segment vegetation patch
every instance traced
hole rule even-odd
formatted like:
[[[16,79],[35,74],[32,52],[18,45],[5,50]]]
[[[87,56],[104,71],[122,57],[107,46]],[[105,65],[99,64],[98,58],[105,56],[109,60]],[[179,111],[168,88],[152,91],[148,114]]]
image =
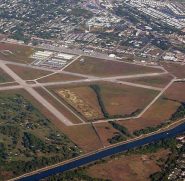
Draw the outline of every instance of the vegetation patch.
[[[34,170],[38,168],[59,162],[79,155],[80,151],[76,145],[68,139],[68,137],[55,128],[53,124],[38,111],[29,101],[19,94],[13,94],[1,92],[0,99],[0,180],[6,180],[21,174]]]

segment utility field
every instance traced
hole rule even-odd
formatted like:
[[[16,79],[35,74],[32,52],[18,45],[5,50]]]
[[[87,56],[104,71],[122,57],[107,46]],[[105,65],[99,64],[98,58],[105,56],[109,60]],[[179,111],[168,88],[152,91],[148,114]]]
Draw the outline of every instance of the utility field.
[[[14,81],[9,75],[7,75],[0,67],[0,83],[4,83]]]
[[[98,83],[85,84],[74,86],[66,87],[61,87],[53,88],[53,90],[57,95],[58,99],[59,98],[80,115],[84,117],[88,121],[94,121],[100,119],[123,118],[135,116],[143,110],[152,100],[158,93],[158,91],[150,90],[149,89],[137,88],[129,86],[103,82],[96,82]]]
[[[10,68],[19,76],[24,80],[31,80],[36,79],[41,77],[52,73],[53,72],[37,69],[36,69],[28,67],[20,66],[16,65],[8,64],[9,69]]]
[[[51,82],[68,81],[70,81],[84,79],[83,77],[75,76],[62,73],[57,73],[52,75],[51,75],[38,80],[38,82],[42,83]]]
[[[30,63],[34,60],[29,57],[33,54],[34,50],[33,48],[23,45],[22,45],[7,43],[0,42],[0,58],[1,60],[5,60],[13,62],[23,63],[25,64]]]
[[[27,93],[22,91],[16,91],[16,93],[10,91],[8,92],[1,92],[0,97],[0,146],[1,150],[0,173],[0,180],[7,180],[7,179],[41,167],[55,163],[79,155],[80,151],[72,141],[57,128],[30,102],[29,97],[25,96]]]
[[[84,57],[80,58],[64,70],[71,72],[96,76],[102,77],[115,76],[125,75],[142,74],[147,73],[162,72],[162,70],[157,68],[141,66],[139,65],[132,64],[121,62],[114,61],[101,59],[89,57]]]
[[[164,75],[154,76],[143,77],[137,78],[121,79],[121,80],[134,83],[145,85],[150,86],[162,88],[163,88],[174,78],[171,75],[167,74]]]

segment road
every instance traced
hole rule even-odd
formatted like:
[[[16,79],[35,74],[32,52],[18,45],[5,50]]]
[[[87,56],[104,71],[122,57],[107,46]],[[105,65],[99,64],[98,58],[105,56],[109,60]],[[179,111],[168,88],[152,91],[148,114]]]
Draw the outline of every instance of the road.
[[[96,161],[110,156],[116,154],[135,148],[148,144],[156,142],[162,139],[170,138],[174,137],[179,134],[184,133],[185,133],[185,122],[184,122],[174,128],[168,129],[170,130],[163,131],[159,133],[152,133],[145,137],[140,138],[138,139],[134,139],[131,141],[125,143],[121,143],[101,149],[98,150],[82,156],[60,163],[40,169],[37,170],[30,173],[25,174],[19,177],[9,180],[10,181],[37,181],[43,178],[45,178],[52,175],[73,169],[89,164]]]

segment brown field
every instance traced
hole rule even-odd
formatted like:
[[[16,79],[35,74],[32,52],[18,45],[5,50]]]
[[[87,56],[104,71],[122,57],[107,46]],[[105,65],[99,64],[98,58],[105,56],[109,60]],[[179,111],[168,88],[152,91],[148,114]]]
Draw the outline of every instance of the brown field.
[[[87,152],[94,151],[101,147],[101,144],[98,137],[95,132],[91,125],[86,125],[70,126],[66,126],[45,108],[42,106],[36,101],[37,106],[43,113],[49,119],[64,133],[76,144],[86,153]],[[40,90],[42,89],[37,88],[37,91],[42,94],[42,96],[46,98],[46,99],[60,110],[61,110],[63,114],[69,118],[72,122],[76,123],[78,122],[79,124],[79,120],[75,117],[69,112],[64,109],[66,108],[61,107],[61,104],[58,104],[58,102],[54,100],[51,96],[47,94],[47,92]]]
[[[172,74],[178,78],[185,78],[185,65],[174,63],[168,63],[164,62],[166,63],[162,63],[162,65],[168,72]]]
[[[9,64],[8,63],[8,67],[12,69],[15,73],[23,79],[26,80],[31,80],[47,75],[51,73],[51,72],[43,70],[36,69],[32,68],[24,67],[25,66],[20,66]]]
[[[84,74],[98,76],[102,77],[113,76],[125,75],[138,74],[148,73],[157,72],[162,72],[162,70],[160,69],[148,67],[137,65],[121,62],[106,60],[88,57],[83,57],[83,58],[86,61],[82,62],[80,61],[82,58],[81,58],[76,61],[64,70],[66,70],[67,71]]]
[[[101,143],[93,128],[91,124],[87,124],[86,125],[82,125],[66,127],[61,128],[64,129],[65,134],[67,134],[70,138],[71,139],[85,152],[95,151],[96,150],[102,147]]]
[[[185,82],[175,82],[166,92],[166,94],[165,94],[167,98],[174,100],[176,100],[180,102],[185,102],[185,90],[184,92],[185,88]]]
[[[34,51],[34,49],[30,47],[24,45],[20,45],[16,44],[6,43],[0,42],[0,59],[10,61],[22,63],[30,63],[34,60],[30,58],[29,58],[32,54]]]
[[[70,122],[77,123],[81,123],[81,121],[74,115],[68,110],[59,102],[56,100],[43,89],[41,88],[35,88],[35,90],[39,93],[49,102],[61,112],[69,119],[72,121]]]
[[[116,115],[128,116],[129,115],[138,110],[141,110],[147,106],[158,93],[157,91],[135,87],[124,85],[113,84],[107,83],[108,84],[104,84],[100,85],[102,99],[104,102],[105,107],[107,111],[111,116]]]
[[[151,86],[162,88],[163,88],[171,81],[173,77],[171,75],[167,74],[166,75],[156,76],[149,77],[135,78],[125,79],[121,79],[121,80],[134,83],[146,85]]]
[[[165,100],[159,99],[143,116],[137,119],[133,119],[124,121],[119,121],[119,125],[120,124],[126,127],[130,132],[134,132],[132,131],[143,129],[147,127],[153,127],[158,125],[162,123],[170,117],[177,109],[180,105],[179,103],[172,101]]]
[[[185,102],[185,93],[181,90],[184,90],[185,86],[185,83],[174,83],[154,104],[150,107],[148,111],[144,113],[145,114],[141,117],[137,119],[124,121],[122,121],[118,122],[126,127],[127,127],[130,132],[148,127],[154,126],[158,125],[166,120],[168,120],[171,116],[177,109],[180,105],[180,102]]]
[[[119,131],[117,130],[116,129],[112,127],[112,125],[107,122],[103,122],[101,123],[94,123],[94,127],[95,127],[98,133],[102,143],[103,143],[104,147],[105,146],[111,145],[110,144],[108,141],[108,139],[112,138],[115,134],[116,133]]]
[[[79,104],[73,105],[75,104],[69,101],[64,99],[68,99],[71,97],[64,98],[64,96],[60,95],[57,93],[56,95],[63,101],[65,100],[69,106],[77,112],[79,113],[80,112],[82,116],[86,118],[87,121],[99,119],[103,119],[104,117],[95,92],[92,88],[88,87],[91,85],[98,85],[100,88],[101,95],[104,106],[110,117],[114,116],[119,117],[126,117],[131,116],[131,114],[137,111],[137,113],[147,106],[158,93],[158,91],[155,91],[147,89],[133,87],[124,85],[120,85],[112,83],[102,82],[95,82],[97,83],[90,84],[86,84],[67,86],[63,86],[53,87],[50,89],[54,92],[58,92],[61,90],[66,90],[70,91],[74,94],[79,98],[92,107],[98,114],[98,115],[91,119],[84,116],[83,112],[79,109]]]
[[[155,153],[152,153],[144,155],[133,155],[116,157],[112,159],[109,159],[107,162],[94,165],[87,168],[88,175],[98,178],[110,179],[113,181],[150,181],[149,175],[150,176],[152,174],[161,170],[160,166],[158,164],[158,160],[160,159],[167,160],[169,154],[168,150],[161,149]]]
[[[13,79],[0,68],[0,83],[2,83],[14,81]]]
[[[100,108],[96,95],[92,89],[91,88],[87,86],[88,87],[76,87],[68,89],[61,89],[57,90],[57,94],[62,97],[65,101],[73,107],[84,116],[87,120],[91,120],[101,118],[103,118],[103,115]],[[66,96],[68,97],[64,97],[64,93],[61,93],[61,91],[66,92],[64,91],[68,91],[72,94],[71,95],[70,97],[68,93]],[[73,96],[75,100],[74,101],[72,100]],[[81,105],[83,106],[80,106]]]
[[[71,75],[69,75],[61,73],[56,73],[58,74],[54,74],[52,75],[38,80],[38,82],[42,83],[49,82],[53,82],[66,81],[70,81],[84,79],[83,77],[79,77]]]

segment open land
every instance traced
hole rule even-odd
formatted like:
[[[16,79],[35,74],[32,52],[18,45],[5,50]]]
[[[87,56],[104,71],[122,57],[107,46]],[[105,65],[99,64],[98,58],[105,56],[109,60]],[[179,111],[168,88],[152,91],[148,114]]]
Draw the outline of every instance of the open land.
[[[20,91],[16,91],[16,93],[10,91],[8,92],[1,92],[0,99],[0,104],[4,106],[0,106],[0,133],[1,137],[0,142],[1,145],[0,180],[4,180],[23,173],[33,170],[33,169],[45,166],[46,162],[49,164],[53,164],[56,160],[61,161],[75,156],[79,154],[79,150],[73,142],[69,140],[67,136],[60,132],[60,130],[53,125],[38,109],[33,106],[29,99],[30,97],[24,96],[28,93]]]
[[[166,63],[162,63],[162,65],[168,72],[172,74],[178,78],[185,78],[185,65],[184,64],[182,65],[183,64],[172,63],[168,63],[164,62]]]
[[[9,159],[8,163],[12,161],[18,161],[26,155],[24,151],[30,149],[29,162],[35,154],[40,158],[52,147],[50,153],[54,158],[57,152],[60,156],[60,149],[55,147],[48,136],[49,132],[54,132],[63,136],[62,144],[65,146],[72,145],[75,153],[66,158],[70,158],[80,152],[80,148],[85,153],[122,141],[126,141],[136,136],[135,131],[149,127],[154,127],[171,119],[172,115],[177,115],[179,108],[184,109],[185,96],[184,92],[185,84],[183,78],[183,70],[180,69],[181,79],[170,76],[171,72],[166,71],[162,68],[133,64],[112,60],[105,60],[88,57],[84,57],[84,60],[79,59],[75,59],[69,64],[60,70],[51,69],[35,66],[25,65],[25,63],[31,63],[28,58],[33,50],[29,47],[25,47],[24,53],[20,53],[23,49],[18,46],[1,43],[1,50],[10,49],[14,54],[13,56],[8,50],[8,55],[3,54],[4,58],[0,57],[0,63],[3,74],[7,75],[10,79],[15,80],[13,84],[8,85],[6,84],[0,87],[1,94],[0,98],[1,104],[0,109],[4,110],[5,105],[10,108],[3,112],[10,111],[13,119],[17,120],[17,108],[13,108],[19,104],[25,113],[21,116],[28,116],[23,121],[19,114],[18,116],[22,122],[14,126],[19,129],[26,125],[25,130],[21,130],[20,135],[15,152],[11,151],[4,159]],[[30,146],[28,141],[23,145],[24,131],[33,134],[35,139],[41,143],[38,149],[34,150],[35,146]],[[9,178],[29,171],[26,166],[26,171],[13,173],[9,170],[2,170],[3,177]],[[11,141],[12,137],[8,135],[8,137],[2,135],[2,141],[4,144],[5,151],[10,149],[8,144],[14,144]],[[133,161],[137,162],[144,170],[147,165],[134,157]],[[138,178],[142,178],[141,174],[138,170],[130,171],[130,169],[128,174],[137,173]],[[48,123],[40,129],[41,123],[34,123],[40,120],[44,120]],[[8,120],[0,125],[9,124],[10,118],[6,116],[0,118]],[[60,160],[51,159],[49,164],[60,162]],[[152,164],[151,168],[157,170],[158,168]],[[150,175],[149,171],[147,171],[145,176]],[[46,166],[38,163],[39,167]],[[126,163],[130,159],[124,158]],[[10,107],[7,100],[11,101]],[[12,61],[17,59],[17,63]],[[24,67],[19,64],[24,63]],[[95,173],[92,169],[91,174]],[[105,172],[99,172],[105,175]],[[149,162],[156,163],[150,160]]]
[[[121,80],[126,81],[134,83],[146,85],[156,87],[163,88],[171,81],[173,77],[171,75],[167,74],[166,75],[154,76],[153,76],[138,78],[123,79]]]
[[[79,80],[84,78],[82,77],[78,77],[80,76],[76,77],[78,76],[69,75],[61,73],[58,73],[51,75],[38,80],[38,82],[42,83],[47,82],[55,82],[62,81],[66,81]]]
[[[11,77],[6,74],[1,68],[0,71],[0,83],[10,82],[14,81]]]
[[[85,117],[87,121],[96,120],[98,119],[113,118],[135,116],[145,108],[158,93],[158,91],[140,88],[137,88],[130,86],[104,82],[95,82],[86,84],[79,85],[75,85],[67,87],[68,86],[57,86],[57,88],[51,88],[58,96],[61,101],[65,102],[84,117]]]
[[[180,107],[181,103],[184,103],[185,101],[185,93],[182,91],[185,86],[185,83],[183,82],[174,82],[176,83],[172,84],[166,92],[149,108],[147,112],[143,114],[140,118],[124,121],[120,121],[120,124],[123,125],[128,128],[130,132],[148,127],[153,127],[158,125],[164,122],[170,118],[172,114],[176,112],[176,110]]]
[[[23,63],[31,63],[33,60],[29,57],[33,54],[34,50],[33,48],[23,45],[19,45],[15,44],[7,43],[0,42],[0,58],[1,60],[5,60],[14,62]]]
[[[158,160],[162,159],[166,160],[170,151],[161,149],[155,153],[152,153],[140,155],[141,154],[131,155],[125,156],[125,155],[118,157],[109,160],[104,163],[97,164],[88,168],[87,167],[87,172],[90,176],[98,178],[109,179],[113,181],[123,180],[126,181],[149,181],[150,179],[149,180],[150,175],[156,172],[162,170],[160,169]]]
[[[26,67],[22,66],[15,65],[9,64],[8,67],[10,68],[19,76],[24,80],[33,80],[49,74],[53,72],[51,72],[42,70],[31,68]]]
[[[130,64],[121,62],[105,60],[103,59],[99,59],[88,57],[84,57],[80,58],[64,70],[71,72],[96,76],[103,77],[113,76],[128,75],[137,74],[152,73],[157,72],[155,73],[162,72],[162,70],[157,68],[141,66],[140,65]],[[82,60],[83,58],[83,62]]]

